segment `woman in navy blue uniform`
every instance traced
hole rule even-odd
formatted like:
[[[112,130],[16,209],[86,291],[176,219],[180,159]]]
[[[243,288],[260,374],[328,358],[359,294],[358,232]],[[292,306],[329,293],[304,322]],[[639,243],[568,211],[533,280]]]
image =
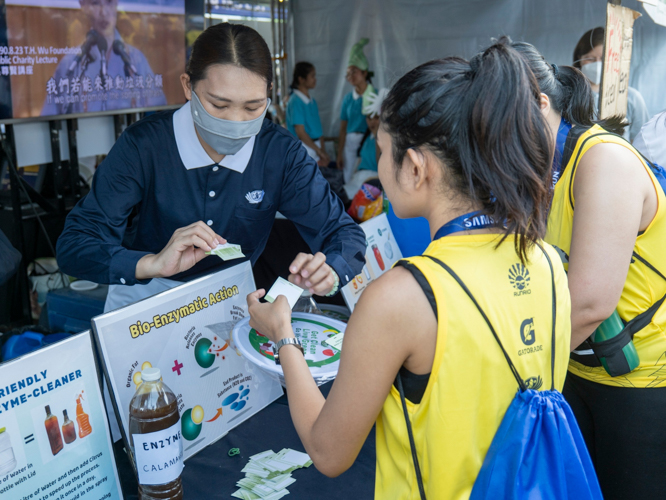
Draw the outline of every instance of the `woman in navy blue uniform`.
[[[225,23],[208,28],[195,42],[186,72],[180,77],[188,103],[176,111],[162,112],[139,121],[124,132],[96,172],[90,192],[69,215],[57,245],[57,257],[62,270],[75,277],[111,284],[105,310],[112,310],[197,277],[233,265],[239,261],[225,262],[216,257],[204,253],[226,242],[238,244],[253,264],[264,249],[277,211],[293,221],[314,254],[299,254],[290,266],[290,280],[318,295],[331,295],[361,271],[364,262],[365,242],[364,232],[352,221],[303,147],[289,132],[266,119],[273,74],[269,49],[259,33],[245,26]]]

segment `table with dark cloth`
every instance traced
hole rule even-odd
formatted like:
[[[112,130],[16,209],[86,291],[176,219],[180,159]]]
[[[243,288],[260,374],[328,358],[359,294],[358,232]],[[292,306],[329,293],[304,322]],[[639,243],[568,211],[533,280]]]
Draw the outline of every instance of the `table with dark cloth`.
[[[252,455],[270,449],[277,452],[285,447],[305,452],[291,420],[286,394],[279,399],[249,419],[233,429],[224,437],[187,460],[182,475],[184,498],[188,500],[206,500],[216,498],[227,498],[238,489],[236,482],[246,476],[241,470]],[[375,434],[374,427],[362,448],[353,466],[339,477],[332,479],[321,474],[313,465],[308,468],[298,469],[292,473],[297,482],[287,488],[291,494],[285,498],[306,500],[372,499],[374,495],[375,469]],[[121,441],[115,444],[116,461],[125,499],[130,500],[137,499],[137,482]],[[238,448],[241,454],[231,457],[227,456],[230,448]],[[332,381],[320,388],[324,395],[328,395]]]

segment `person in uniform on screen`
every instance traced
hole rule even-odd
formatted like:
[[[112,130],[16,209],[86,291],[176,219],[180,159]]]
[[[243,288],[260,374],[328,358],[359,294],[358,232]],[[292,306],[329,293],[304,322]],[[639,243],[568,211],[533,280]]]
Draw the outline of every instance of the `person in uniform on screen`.
[[[154,74],[144,54],[139,50],[124,42],[116,28],[118,0],[79,0],[82,9],[89,21],[91,27],[81,45],[81,54],[68,54],[60,61],[53,77],[46,82],[46,99],[42,111],[43,116],[134,108],[141,108],[166,105],[166,100],[162,88],[162,75]]]

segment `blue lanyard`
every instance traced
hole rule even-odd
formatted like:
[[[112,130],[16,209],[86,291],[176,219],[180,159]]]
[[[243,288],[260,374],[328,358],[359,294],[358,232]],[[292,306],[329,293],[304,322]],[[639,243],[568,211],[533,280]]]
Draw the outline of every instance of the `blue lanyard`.
[[[569,132],[573,126],[568,121],[561,117],[561,120],[556,138],[556,146],[554,155],[552,172],[553,188],[559,179],[563,170],[562,160],[564,152],[565,143]]]
[[[436,233],[433,241],[457,232],[475,229],[484,229],[494,227],[500,227],[490,216],[482,214],[478,212],[471,212],[460,216],[448,222],[439,229]]]

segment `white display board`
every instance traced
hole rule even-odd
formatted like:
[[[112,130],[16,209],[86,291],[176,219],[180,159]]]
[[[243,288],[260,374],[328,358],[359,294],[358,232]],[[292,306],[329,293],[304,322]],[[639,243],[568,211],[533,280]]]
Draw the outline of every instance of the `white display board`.
[[[367,245],[365,257],[366,263],[361,273],[352,279],[341,291],[346,303],[352,313],[362,293],[369,283],[377,278],[392,267],[394,263],[403,257],[392,233],[386,214],[383,213],[359,225],[365,232]]]
[[[99,380],[90,330],[0,365],[0,499],[97,499],[120,500],[122,496]]]
[[[232,336],[233,326],[247,315],[246,296],[256,289],[250,263],[244,262],[233,267],[182,285],[118,310],[96,317],[92,321],[113,403],[126,444],[128,438],[130,402],[141,380],[140,371],[149,366],[160,368],[163,381],[176,394],[181,418],[184,460],[190,457],[283,395],[280,383],[242,357]]]

